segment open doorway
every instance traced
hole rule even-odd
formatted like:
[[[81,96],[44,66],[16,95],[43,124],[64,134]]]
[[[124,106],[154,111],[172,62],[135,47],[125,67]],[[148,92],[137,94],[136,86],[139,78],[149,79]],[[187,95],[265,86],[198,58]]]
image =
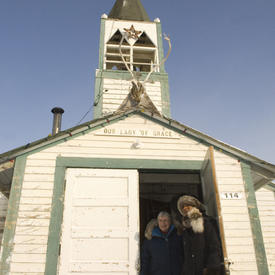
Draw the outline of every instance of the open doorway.
[[[171,213],[171,200],[176,197],[182,194],[186,194],[197,197],[206,207],[206,214],[210,215],[213,219],[211,221],[216,229],[217,231],[218,237],[221,241],[219,226],[219,221],[217,215],[217,205],[215,195],[214,185],[212,181],[211,167],[208,169],[204,169],[203,171],[171,170],[168,171],[164,170],[159,171],[157,170],[143,170],[139,171],[139,197],[140,219],[140,244],[141,246],[145,238],[144,234],[147,223],[152,219],[157,217],[158,213],[161,211],[166,211]],[[224,275],[225,273],[223,264],[219,274]],[[221,247],[222,254],[221,263],[223,263],[224,249]]]
[[[151,219],[156,218],[157,214],[161,211],[165,211],[170,212],[170,203],[172,199],[178,195],[183,194],[189,194],[195,196],[202,201],[202,192],[200,174],[199,172],[189,171],[181,171],[177,170],[173,171],[169,170],[170,171],[160,170],[162,171],[154,170],[143,170],[139,172],[139,190],[140,196],[139,200],[140,210],[140,241],[142,245],[144,238],[144,232],[147,224]]]

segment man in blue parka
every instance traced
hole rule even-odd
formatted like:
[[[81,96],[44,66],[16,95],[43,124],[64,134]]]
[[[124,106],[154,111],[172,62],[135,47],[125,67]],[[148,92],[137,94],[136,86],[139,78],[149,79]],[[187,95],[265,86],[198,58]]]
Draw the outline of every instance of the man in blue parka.
[[[169,213],[165,212],[159,212],[157,219],[157,226],[154,227],[151,238],[145,240],[142,247],[141,256],[141,270],[140,275],[179,275],[181,274],[183,258],[183,253],[181,237],[177,235],[177,232],[175,228],[171,223],[171,218]]]

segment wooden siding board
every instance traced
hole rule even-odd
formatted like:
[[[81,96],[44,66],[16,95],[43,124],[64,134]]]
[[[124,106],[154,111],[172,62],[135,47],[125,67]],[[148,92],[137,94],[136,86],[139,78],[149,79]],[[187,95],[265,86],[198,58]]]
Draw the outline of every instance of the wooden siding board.
[[[247,231],[247,229],[235,228],[236,229],[232,229],[226,232],[226,236],[228,240],[228,242],[235,238],[237,237],[235,236],[240,237],[252,237],[252,233]],[[255,254],[253,253],[254,254],[250,254],[253,255],[255,261]]]
[[[96,141],[86,140],[73,140],[69,142],[66,142],[58,148],[69,148],[72,150],[78,148],[109,148],[111,149],[115,147],[119,149],[130,149],[132,145],[137,139],[141,139],[138,137],[131,137],[126,140],[122,140],[118,137],[111,140],[105,142],[105,143],[101,140]],[[178,143],[166,140],[165,144],[165,148],[161,148],[168,151],[172,150],[191,151],[200,151],[205,150],[205,146],[202,146],[194,144],[182,143]],[[145,149],[152,150],[160,150],[160,144],[156,144],[155,142],[149,142],[146,138],[142,138],[142,148],[141,150]],[[32,167],[28,167],[30,170],[34,165]],[[228,171],[234,171],[233,169]]]
[[[222,180],[221,178],[219,182],[222,186],[226,186],[235,185],[243,186],[243,182],[242,178],[234,178],[234,180],[233,180],[230,178],[222,178]],[[243,190],[243,187],[242,188]]]
[[[42,245],[46,245],[48,240],[48,236],[47,235],[45,236],[24,235],[20,235],[18,233],[15,237],[15,243],[22,244],[33,244]],[[16,255],[15,253],[12,255]],[[14,259],[13,260],[14,262]]]
[[[53,188],[53,182],[46,182],[42,181],[44,182],[28,181],[24,181],[23,186],[24,190],[52,190]]]
[[[50,213],[48,212],[28,211],[22,212],[24,211],[19,211],[18,217],[24,219],[34,218],[39,219],[49,219],[50,217]]]
[[[52,153],[47,153],[43,148],[43,150],[33,154],[31,154],[28,156],[28,160],[34,160],[36,163],[37,159],[39,161],[43,161],[44,163],[44,159],[46,161],[51,160],[49,161],[54,161],[54,166],[55,168],[55,164],[56,154]]]
[[[19,235],[24,235],[41,236],[47,236],[48,234],[48,227],[41,227],[23,226],[17,226],[16,230],[16,234]]]
[[[34,254],[46,254],[47,247],[46,245],[34,244],[17,244],[14,248],[14,254],[25,254],[29,255]]]
[[[144,155],[140,156],[135,156],[135,159],[144,159],[159,160],[161,157],[161,160],[171,160],[171,159],[179,161],[185,160],[186,161],[201,161],[201,157],[197,157],[183,156],[182,157],[176,156],[173,157],[169,156],[164,156],[154,155],[156,156],[148,155]],[[127,155],[109,155],[106,153],[107,154],[95,155],[92,157],[99,158],[104,158],[123,159],[129,159],[129,156]],[[72,154],[68,153],[64,153],[60,155],[63,157],[73,157],[88,158],[91,156],[88,154],[80,154],[82,155],[75,153]]]
[[[42,174],[36,173],[38,174],[25,174],[25,181],[44,182],[53,182],[54,177],[53,174]]]
[[[21,197],[21,204],[26,206],[27,205],[37,205],[38,201],[36,198],[23,197],[22,199]],[[42,205],[46,205],[50,206],[52,201],[52,198],[39,198],[39,203]]]
[[[25,173],[28,174],[47,174],[45,175],[49,174],[53,174],[55,169],[55,167],[47,167],[35,166],[37,167],[30,166],[26,166],[26,170]],[[39,169],[36,168],[39,167]]]
[[[37,204],[30,204],[32,205],[28,204],[27,205],[25,204],[20,204],[19,211],[33,211],[44,212],[42,211],[48,212],[52,209],[51,208],[49,204],[48,205],[46,204],[39,204],[39,202],[35,203]]]
[[[42,167],[46,167],[50,168],[55,167],[55,161],[52,160],[56,158],[54,156],[53,159],[45,159],[47,154],[43,153],[43,159],[39,160],[40,159],[34,159],[28,158],[27,166],[30,167],[34,166],[37,167],[37,166]]]
[[[30,255],[22,254],[14,254],[12,258],[12,262],[13,261],[17,263],[29,263],[31,265],[33,263],[40,263],[45,264],[46,260],[46,254],[28,254]],[[23,271],[22,269],[21,272]]]
[[[221,188],[218,190],[221,192],[241,192],[239,193],[243,192],[243,188],[239,185],[235,184],[233,186],[233,184],[231,185],[221,185]]]
[[[104,154],[105,147],[97,148],[87,148],[73,147],[75,148],[69,147],[63,147],[63,154],[66,153],[70,153],[73,149],[73,151],[78,152],[79,155],[84,155],[97,156],[99,157],[103,155],[117,156],[121,156],[124,155],[129,157],[127,158],[131,158],[134,154],[135,158],[137,156],[156,156],[160,158],[165,155],[171,157],[169,158],[173,159],[173,157],[184,157],[189,156],[201,158],[201,160],[204,155],[204,152],[200,151],[181,151],[180,149],[176,150],[176,149],[172,150],[158,149],[142,149],[120,148],[113,148],[108,151]],[[237,178],[239,174],[233,174],[231,173],[233,178],[233,176]],[[222,176],[226,178],[226,172],[224,172]],[[35,173],[30,175],[35,176]],[[141,147],[143,146],[141,140]],[[51,150],[57,150],[55,149],[57,148],[53,149]]]
[[[44,272],[44,268],[45,264],[43,263],[31,263],[33,264],[27,263],[15,263],[11,262],[11,267],[10,272],[22,272],[22,271],[28,274],[31,274],[33,272]]]
[[[19,225],[17,226],[28,226],[39,227],[43,226],[44,227],[48,227],[49,225],[50,220],[48,219],[44,219],[28,218],[18,218],[17,224]]]
[[[247,213],[248,212],[238,213],[238,215],[235,214],[237,213],[231,214],[225,214],[223,211],[223,218],[224,222],[240,222],[245,223],[245,222],[249,223],[249,219]]]
[[[24,189],[23,191],[22,189],[22,195],[23,199],[25,197],[30,198],[34,197],[38,198],[42,197],[43,198],[51,198],[52,196],[52,190],[41,190],[41,189],[36,190],[30,189],[32,190],[28,189]]]

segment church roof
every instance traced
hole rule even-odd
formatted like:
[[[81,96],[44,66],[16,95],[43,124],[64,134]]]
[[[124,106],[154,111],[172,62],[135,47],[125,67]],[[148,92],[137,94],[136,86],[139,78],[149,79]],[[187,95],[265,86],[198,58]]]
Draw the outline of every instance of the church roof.
[[[116,0],[116,1],[113,7],[108,16],[110,18],[123,20],[144,21],[151,21],[140,0]]]

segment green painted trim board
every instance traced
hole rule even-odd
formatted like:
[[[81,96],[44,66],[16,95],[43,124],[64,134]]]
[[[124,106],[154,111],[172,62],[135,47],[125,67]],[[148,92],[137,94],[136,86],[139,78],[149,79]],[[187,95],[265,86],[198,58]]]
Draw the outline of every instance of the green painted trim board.
[[[161,80],[161,94],[162,108],[162,112],[165,116],[170,117],[171,117],[170,104],[170,95],[168,79],[166,80]]]
[[[162,34],[162,30],[161,23],[156,23],[157,36],[158,46],[158,51],[159,61],[160,63],[162,59],[163,61],[164,56],[163,45]],[[160,68],[160,72],[163,73],[165,73],[165,68],[163,63]]]
[[[54,185],[51,216],[49,230],[47,249],[46,262],[45,271],[44,275],[52,275],[56,274],[59,255],[59,248],[61,229],[63,215],[65,184],[64,179],[65,181],[65,173],[66,169],[65,166],[60,166],[57,160],[54,181]]]
[[[102,70],[99,70],[95,73],[97,74],[95,80],[95,84],[94,101],[94,105],[93,109],[94,119],[98,119],[98,118],[102,117],[103,101],[103,83]]]
[[[267,261],[264,243],[261,227],[256,198],[253,183],[250,166],[242,161],[241,166],[244,183],[245,190],[247,201],[248,210],[250,221],[252,232],[254,245],[257,264],[258,270],[258,275],[267,275],[269,274]]]
[[[4,232],[2,246],[3,251],[2,255],[1,264],[1,275],[9,274],[11,256],[13,249],[15,233],[18,215],[19,206],[21,194],[24,175],[25,168],[26,164],[26,156],[23,155],[16,158],[13,177],[10,195],[8,205],[7,216],[6,218]]]
[[[102,18],[101,17],[100,33],[100,37],[99,54],[99,69],[103,70],[104,62],[104,55],[105,39],[105,29],[106,19]]]

